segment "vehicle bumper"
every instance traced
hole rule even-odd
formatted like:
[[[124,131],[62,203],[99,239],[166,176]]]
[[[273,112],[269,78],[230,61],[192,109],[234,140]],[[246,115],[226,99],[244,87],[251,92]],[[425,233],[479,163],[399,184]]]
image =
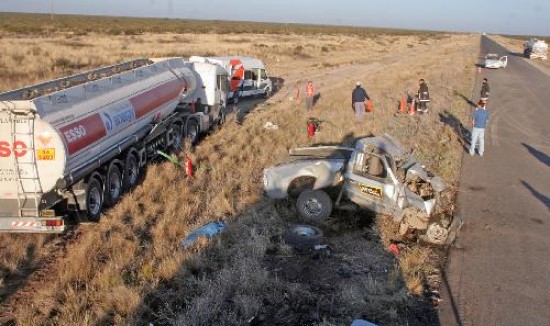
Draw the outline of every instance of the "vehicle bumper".
[[[18,217],[0,217],[0,232],[9,233],[62,233],[65,229],[65,225],[64,218],[59,216],[53,217],[26,217],[22,218]]]

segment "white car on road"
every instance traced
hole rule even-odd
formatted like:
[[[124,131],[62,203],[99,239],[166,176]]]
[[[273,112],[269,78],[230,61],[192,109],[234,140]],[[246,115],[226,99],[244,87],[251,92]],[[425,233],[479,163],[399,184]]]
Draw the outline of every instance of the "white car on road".
[[[498,54],[490,53],[485,56],[484,61],[484,67],[493,69],[504,68],[507,66],[507,56],[503,56],[499,58]]]

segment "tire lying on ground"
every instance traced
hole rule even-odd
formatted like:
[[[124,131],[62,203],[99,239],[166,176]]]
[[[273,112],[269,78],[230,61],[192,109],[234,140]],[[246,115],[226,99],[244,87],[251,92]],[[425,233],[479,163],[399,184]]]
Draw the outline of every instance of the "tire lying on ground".
[[[314,221],[319,221],[327,219],[330,215],[332,211],[332,201],[328,194],[321,190],[313,190],[309,189],[301,192],[297,200],[296,204],[296,208],[300,216],[307,220]]]
[[[298,250],[309,250],[320,244],[323,237],[323,232],[318,228],[313,226],[305,225],[292,225],[287,231],[284,236],[285,242],[292,247]]]

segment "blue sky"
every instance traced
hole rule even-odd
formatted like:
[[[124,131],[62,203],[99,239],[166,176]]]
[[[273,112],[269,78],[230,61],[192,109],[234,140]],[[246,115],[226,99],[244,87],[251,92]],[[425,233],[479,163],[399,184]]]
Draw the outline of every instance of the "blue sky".
[[[381,0],[377,1],[361,0],[332,0],[328,1],[314,0],[180,0],[0,0],[0,11],[37,12],[49,12],[49,1],[53,1],[54,13],[65,13],[122,16],[182,18],[287,22],[405,28],[453,31],[463,31],[516,34],[550,35],[550,0],[524,0],[520,1],[504,0]]]

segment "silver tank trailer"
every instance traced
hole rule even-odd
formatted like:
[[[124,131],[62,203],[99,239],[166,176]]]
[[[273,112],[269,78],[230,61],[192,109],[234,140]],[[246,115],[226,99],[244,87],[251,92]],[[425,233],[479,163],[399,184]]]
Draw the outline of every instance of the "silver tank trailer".
[[[44,201],[43,195],[70,182],[73,173],[87,165],[108,151],[134,136],[153,122],[161,121],[175,110],[178,103],[194,93],[197,83],[195,75],[187,64],[180,58],[142,59],[40,84],[0,94],[0,230],[22,232],[25,228],[39,230],[36,220],[26,219],[25,201]],[[31,217],[37,213],[29,209],[27,213]]]

